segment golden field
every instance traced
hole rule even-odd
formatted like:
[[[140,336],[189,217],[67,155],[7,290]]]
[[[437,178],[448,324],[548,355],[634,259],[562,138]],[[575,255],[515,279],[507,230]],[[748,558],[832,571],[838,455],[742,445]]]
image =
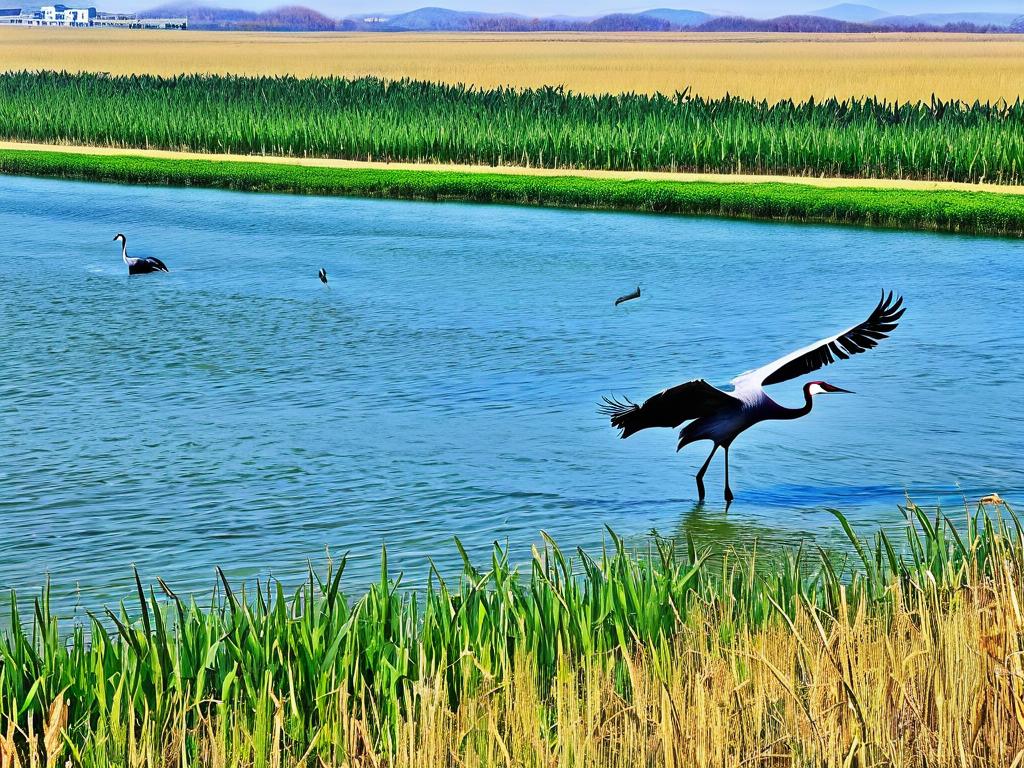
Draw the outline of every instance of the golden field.
[[[45,69],[174,75],[186,72],[250,74],[376,76],[474,84],[482,87],[560,85],[580,92],[673,92],[688,86],[701,95],[717,97],[725,93],[773,100],[876,95],[889,99],[927,99],[934,93],[944,99],[1012,100],[1020,96],[1024,82],[1024,35],[793,35],[746,33],[485,34],[239,33],[45,29],[0,29],[0,70]]]

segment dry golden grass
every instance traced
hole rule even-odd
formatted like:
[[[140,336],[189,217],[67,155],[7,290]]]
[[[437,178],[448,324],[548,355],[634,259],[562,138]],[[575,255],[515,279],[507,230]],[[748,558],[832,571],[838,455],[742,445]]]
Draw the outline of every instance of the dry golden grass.
[[[736,95],[772,99],[872,95],[893,99],[928,99],[933,92],[944,99],[1014,100],[1021,92],[1024,81],[1024,36],[922,35],[826,35],[634,33],[604,34],[312,34],[175,32],[110,30],[0,29],[0,70],[56,69],[173,75],[183,72],[403,77],[437,81],[470,83],[485,87],[508,85],[530,87],[556,83],[582,92],[660,91],[670,93],[687,86],[704,96]]]
[[[348,713],[359,708],[341,691],[318,703],[328,717],[314,747],[288,743],[284,701],[252,715],[261,726],[253,730],[249,714],[210,715],[186,734],[167,723],[162,731],[150,721],[133,739],[133,725],[120,720],[100,741],[131,741],[124,764],[131,767],[178,766],[184,738],[197,746],[203,766],[301,766],[312,753],[322,767],[379,768],[564,766],[610,768],[701,766],[779,766],[983,768],[1024,765],[1024,621],[1019,610],[1021,584],[1008,565],[994,581],[963,590],[942,607],[922,593],[887,619],[870,616],[864,605],[847,607],[845,619],[834,620],[801,606],[794,618],[722,643],[723,618],[710,609],[695,617],[673,646],[639,651],[626,662],[627,700],[611,663],[600,657],[562,663],[550,688],[537,687],[538,672],[530,656],[518,655],[511,675],[452,707],[443,675],[415,683],[406,701],[410,716],[394,724],[394,747],[385,752],[369,744],[370,721]],[[30,739],[29,765],[49,764],[51,733],[59,732],[68,715],[61,697],[40,729],[47,739]],[[12,734],[0,736],[0,766],[20,768]]]
[[[774,556],[750,552],[692,553],[683,561],[661,545],[655,560],[636,560],[617,539],[614,554],[571,562],[553,544],[533,551],[532,566],[521,572],[496,551],[487,573],[468,567],[457,591],[429,590],[416,605],[387,577],[351,604],[330,573],[319,587],[314,577],[290,599],[271,582],[249,603],[225,583],[226,600],[184,604],[160,581],[173,606],[140,594],[141,623],[121,605],[115,633],[98,621],[69,639],[50,610],[46,591],[29,621],[0,634],[0,655],[11,673],[0,677],[0,768],[37,768],[73,764],[82,768],[301,768],[556,768],[687,768],[691,766],[787,768],[1022,768],[1024,762],[1024,531],[1009,505],[983,506],[960,526],[938,513],[934,520],[908,501],[905,548],[914,555],[898,554],[887,535],[864,541],[839,517],[857,553],[841,577],[832,567],[841,553],[823,554],[819,569],[792,549]]]

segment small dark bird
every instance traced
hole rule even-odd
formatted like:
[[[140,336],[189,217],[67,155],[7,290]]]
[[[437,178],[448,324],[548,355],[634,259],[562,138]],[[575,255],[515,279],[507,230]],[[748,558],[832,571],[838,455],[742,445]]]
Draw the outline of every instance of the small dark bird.
[[[129,275],[144,274],[156,272],[169,272],[167,266],[159,259],[155,257],[133,258],[128,256],[126,246],[126,236],[118,232],[113,239],[115,241],[120,240],[122,243],[122,258],[124,262],[128,267]]]
[[[324,268],[320,268],[319,273],[318,271],[318,276],[321,282],[326,285],[328,284],[328,279],[326,271]]]
[[[641,295],[641,290],[638,285],[635,292],[625,295],[621,296],[614,301],[614,306],[618,306],[619,304],[639,298]]]
[[[606,396],[600,410],[620,432],[620,438],[626,438],[638,431],[652,427],[676,428],[686,421],[691,421],[680,432],[676,451],[693,442],[706,439],[713,442],[713,449],[695,477],[700,501],[704,501],[705,493],[703,478],[716,451],[721,447],[725,450],[725,501],[730,503],[734,497],[729,484],[729,448],[736,437],[750,427],[764,420],[789,420],[799,418],[811,413],[813,396],[828,393],[844,393],[848,391],[822,381],[807,382],[803,387],[804,405],[798,408],[786,408],[773,400],[764,392],[764,387],[796,378],[874,347],[894,330],[905,310],[902,297],[893,300],[893,293],[883,293],[880,302],[865,321],[833,336],[828,337],[755,370],[744,373],[732,380],[733,389],[729,392],[716,388],[703,379],[693,380],[662,391],[639,405],[624,397],[624,403]]]

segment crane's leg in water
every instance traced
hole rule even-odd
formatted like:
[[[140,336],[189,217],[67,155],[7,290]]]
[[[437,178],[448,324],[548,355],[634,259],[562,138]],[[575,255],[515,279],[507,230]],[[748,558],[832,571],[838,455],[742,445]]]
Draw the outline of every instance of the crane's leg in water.
[[[725,444],[724,449],[725,477],[725,487],[724,492],[727,505],[733,501],[734,497],[729,484],[729,446]]]
[[[699,471],[696,477],[696,481],[699,497],[699,501],[703,503],[705,496],[705,490],[703,478],[718,447],[716,443],[711,452]]]

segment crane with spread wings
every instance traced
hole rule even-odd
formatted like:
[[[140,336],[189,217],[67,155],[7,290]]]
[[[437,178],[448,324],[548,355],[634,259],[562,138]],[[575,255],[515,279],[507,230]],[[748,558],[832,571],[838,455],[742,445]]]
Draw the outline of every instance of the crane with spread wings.
[[[873,348],[896,328],[905,310],[902,298],[883,291],[881,300],[866,320],[837,334],[825,338],[754,370],[744,373],[733,379],[731,392],[720,389],[700,378],[663,390],[638,405],[627,398],[621,400],[605,397],[600,409],[624,439],[643,429],[655,427],[677,428],[685,422],[689,422],[680,432],[676,451],[693,442],[710,439],[714,447],[696,476],[699,499],[705,498],[704,476],[717,449],[724,448],[725,476],[725,501],[730,504],[734,497],[729,484],[729,448],[737,436],[755,424],[767,420],[791,420],[810,414],[815,395],[849,392],[823,381],[810,381],[803,385],[804,405],[797,408],[784,407],[768,396],[763,387],[794,379]]]

